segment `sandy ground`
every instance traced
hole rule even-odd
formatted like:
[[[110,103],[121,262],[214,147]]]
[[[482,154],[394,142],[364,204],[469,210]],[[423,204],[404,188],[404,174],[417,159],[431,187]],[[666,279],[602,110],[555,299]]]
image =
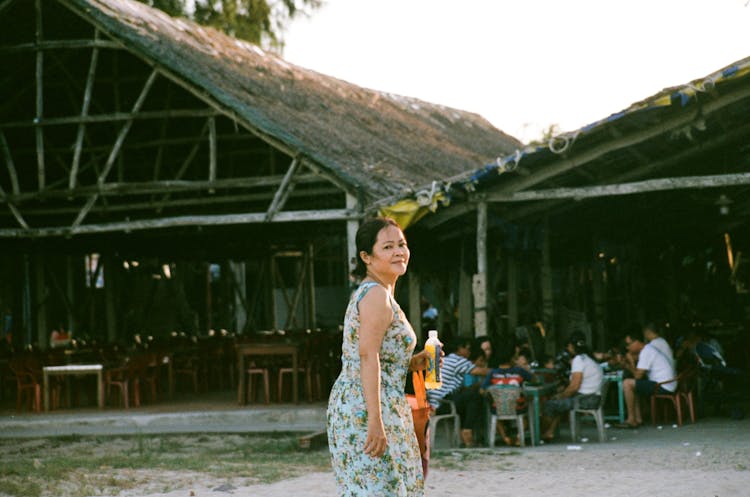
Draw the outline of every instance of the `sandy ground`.
[[[562,432],[560,442],[533,448],[513,449],[505,447],[494,449],[444,449],[435,455],[426,484],[426,497],[493,495],[510,496],[543,495],[547,497],[567,497],[577,495],[624,497],[726,497],[750,495],[750,420],[734,421],[724,419],[677,427],[648,427],[637,430],[608,430],[608,442],[601,444],[594,441],[595,433],[590,429],[584,435],[593,438],[575,444],[567,442]],[[207,481],[198,474],[139,474],[145,485],[120,494],[120,497],[201,497],[228,495],[241,497],[336,496],[336,489],[331,472],[311,474],[270,484],[256,485],[232,481]],[[159,488],[178,488],[159,494]]]

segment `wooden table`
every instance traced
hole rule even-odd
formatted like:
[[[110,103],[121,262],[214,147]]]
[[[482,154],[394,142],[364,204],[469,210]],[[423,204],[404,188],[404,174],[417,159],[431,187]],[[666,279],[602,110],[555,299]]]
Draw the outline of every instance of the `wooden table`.
[[[44,410],[49,411],[49,376],[72,376],[97,375],[97,404],[99,408],[104,408],[103,381],[103,364],[71,364],[73,365],[53,366],[43,367],[43,396]]]
[[[282,356],[287,356],[291,357],[293,371],[298,371],[298,345],[289,343],[245,343],[236,345],[238,371],[239,375],[238,390],[238,403],[244,406],[247,402],[246,379],[246,358],[253,357]],[[296,373],[292,375],[292,384],[293,402],[298,404],[298,376]]]
[[[534,435],[532,439],[532,446],[535,446],[539,444],[541,435],[540,420],[540,412],[541,408],[540,403],[540,396],[557,391],[558,383],[547,383],[540,385],[532,385],[524,383],[523,387],[524,395],[532,397],[532,402],[528,403],[528,407],[534,424]]]
[[[604,381],[606,381],[617,384],[618,396],[618,415],[605,415],[604,418],[616,420],[620,423],[625,423],[625,417],[624,393],[623,389],[623,370],[618,371],[604,372]]]

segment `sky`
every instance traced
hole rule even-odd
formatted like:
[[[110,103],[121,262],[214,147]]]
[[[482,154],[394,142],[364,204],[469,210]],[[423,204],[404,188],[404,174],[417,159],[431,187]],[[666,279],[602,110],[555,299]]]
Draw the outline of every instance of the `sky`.
[[[540,138],[544,130],[556,124],[560,131],[571,131],[604,118],[668,87],[681,85],[703,77],[750,55],[750,0],[325,0],[324,6],[307,18],[296,19],[285,32],[284,58],[290,62],[366,87],[479,113],[499,129],[525,142]]]

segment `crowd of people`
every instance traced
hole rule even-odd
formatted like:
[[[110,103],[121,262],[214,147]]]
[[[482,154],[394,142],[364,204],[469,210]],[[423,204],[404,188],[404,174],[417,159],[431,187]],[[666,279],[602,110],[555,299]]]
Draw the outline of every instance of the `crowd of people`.
[[[419,496],[424,495],[424,483],[429,456],[418,443],[409,405],[404,397],[404,384],[410,372],[417,374],[437,362],[424,351],[416,352],[417,337],[394,297],[396,280],[405,273],[410,259],[410,252],[403,232],[396,222],[387,218],[373,218],[362,223],[356,235],[357,259],[352,275],[358,285],[350,297],[343,328],[342,370],[330,394],[328,409],[328,441],[337,485],[341,494]],[[527,382],[559,384],[559,389],[543,401],[541,437],[548,442],[553,441],[563,415],[574,408],[595,409],[602,405],[605,370],[618,369],[622,371],[627,417],[621,428],[634,428],[643,423],[642,398],[674,392],[678,385],[675,379],[681,368],[714,367],[717,372],[731,373],[716,345],[690,333],[680,341],[675,354],[658,323],[649,323],[636,333],[629,333],[606,353],[593,352],[584,333],[572,333],[565,342],[564,351],[553,358],[544,355],[529,331],[523,341],[516,336],[471,338],[458,335],[446,340],[441,358],[442,384],[426,393],[431,410],[438,414],[455,409],[460,417],[460,435],[463,446],[472,447],[483,437],[499,438],[507,445],[518,445],[523,432],[511,437],[510,428],[501,422],[495,424],[496,433],[485,433],[487,408],[499,410],[500,406],[489,401],[488,390],[496,394],[505,387],[515,391],[515,417],[526,409],[521,387]],[[431,323],[439,314],[423,299],[423,318]]]

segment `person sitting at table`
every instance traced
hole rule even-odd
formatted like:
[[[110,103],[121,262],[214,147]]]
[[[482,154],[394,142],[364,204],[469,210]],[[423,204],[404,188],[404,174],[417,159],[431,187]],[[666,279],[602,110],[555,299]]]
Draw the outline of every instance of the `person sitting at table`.
[[[71,339],[70,334],[65,330],[63,325],[61,324],[54,329],[52,331],[50,335],[50,347],[53,348],[64,347],[71,343]]]
[[[625,336],[624,343],[628,352],[625,356],[623,367],[632,374],[633,378],[626,378],[623,382],[623,392],[627,408],[627,417],[625,423],[615,425],[619,428],[636,428],[642,424],[642,416],[640,404],[640,396],[649,397],[655,393],[657,384],[671,380],[676,376],[673,359],[651,343],[645,344],[639,337],[629,334]],[[676,381],[659,386],[659,392],[670,394],[676,390]]]
[[[499,346],[497,352],[497,356],[499,364],[497,368],[493,368],[486,376],[480,387],[480,393],[485,394],[488,388],[495,385],[512,385],[522,387],[524,382],[533,380],[533,376],[529,369],[513,364],[514,352],[514,348],[505,343]],[[507,434],[504,420],[499,420],[497,424],[497,433],[502,439],[506,445],[520,445],[520,441],[517,434],[514,444]],[[527,407],[525,397],[520,396],[516,408],[517,413],[524,413]],[[488,436],[494,436],[494,434],[488,434]],[[491,408],[494,413],[494,406]]]
[[[482,368],[489,368],[493,350],[491,342],[488,336],[484,336],[480,337],[476,337],[472,345],[470,360],[476,366]],[[478,389],[482,379],[481,377],[467,372],[464,376],[464,386]]]
[[[586,343],[584,334],[573,333],[566,344],[566,349],[572,358],[569,382],[567,386],[544,404],[543,410],[541,439],[547,442],[552,441],[562,415],[573,409],[577,401],[579,408],[592,409],[599,407],[601,386],[604,379],[602,370],[598,363],[590,356],[590,351]]]
[[[490,369],[486,367],[479,367],[470,361],[472,342],[470,338],[460,336],[449,341],[446,350],[447,355],[443,359],[441,388],[427,391],[428,400],[433,410],[440,414],[447,412],[449,408],[446,404],[441,405],[441,400],[444,399],[453,401],[461,421],[461,438],[464,446],[469,447],[474,446],[474,432],[483,426],[483,400],[478,389],[464,387],[464,375],[468,373],[482,377],[486,376]]]

